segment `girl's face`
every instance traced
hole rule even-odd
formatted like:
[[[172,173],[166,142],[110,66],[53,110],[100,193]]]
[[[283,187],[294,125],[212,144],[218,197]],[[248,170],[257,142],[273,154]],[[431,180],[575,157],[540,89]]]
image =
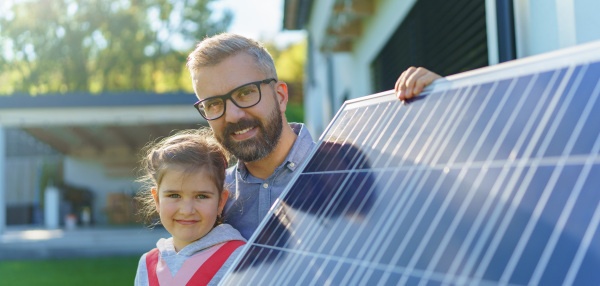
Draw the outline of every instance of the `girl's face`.
[[[178,253],[183,248],[193,242],[203,237],[211,231],[216,220],[217,215],[221,214],[229,193],[224,189],[220,196],[216,186],[206,170],[202,169],[194,173],[186,173],[182,168],[170,167],[166,172],[157,190],[153,189],[152,192],[157,210],[159,213],[162,224],[173,237],[175,249]]]

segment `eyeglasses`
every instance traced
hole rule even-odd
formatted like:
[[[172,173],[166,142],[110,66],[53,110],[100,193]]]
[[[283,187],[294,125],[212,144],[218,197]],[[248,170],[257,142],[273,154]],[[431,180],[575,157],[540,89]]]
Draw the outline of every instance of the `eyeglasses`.
[[[207,120],[214,120],[219,118],[225,114],[226,104],[226,100],[230,99],[233,104],[240,108],[249,108],[259,103],[261,99],[261,90],[260,85],[269,83],[277,80],[273,78],[269,78],[261,81],[258,81],[245,84],[236,88],[224,95],[210,97],[199,101],[194,104],[194,106],[200,114],[203,117]]]

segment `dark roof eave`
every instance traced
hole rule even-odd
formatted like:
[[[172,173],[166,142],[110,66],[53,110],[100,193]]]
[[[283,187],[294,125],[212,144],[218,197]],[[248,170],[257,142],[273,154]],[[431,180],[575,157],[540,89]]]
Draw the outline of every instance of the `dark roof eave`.
[[[127,92],[116,92],[96,94],[82,93],[48,94],[33,96],[26,94],[15,94],[8,96],[0,96],[0,110],[12,108],[50,108],[73,107],[107,107],[130,106],[174,105],[184,105],[188,104],[191,106],[197,99],[193,93],[180,92],[166,93],[161,94],[144,92],[131,91]]]
[[[304,28],[308,21],[313,0],[284,0],[284,6],[283,29],[288,30],[300,30]]]

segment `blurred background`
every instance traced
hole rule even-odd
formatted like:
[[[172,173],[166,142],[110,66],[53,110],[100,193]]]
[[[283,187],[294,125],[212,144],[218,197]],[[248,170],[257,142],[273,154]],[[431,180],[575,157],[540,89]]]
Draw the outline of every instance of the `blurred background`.
[[[3,129],[5,216],[1,225],[43,225],[45,205],[57,203],[59,225],[64,226],[67,215],[74,215],[78,225],[132,224],[135,205],[125,200],[140,189],[134,181],[139,149],[149,141],[180,129],[193,128],[207,124],[192,107],[195,99],[189,74],[185,67],[186,56],[200,39],[224,31],[240,33],[263,41],[275,58],[280,79],[290,83],[291,104],[288,116],[293,121],[302,121],[302,81],[306,44],[303,33],[282,32],[283,1],[213,1],[171,0],[141,1],[85,0],[2,1],[0,18],[0,125]],[[48,186],[55,186],[60,193],[58,201],[46,202]]]
[[[291,94],[287,117],[294,121],[302,121],[302,83],[306,44],[304,31],[282,31],[284,0],[240,0],[218,1],[192,0],[1,0],[0,5],[0,273],[3,285],[131,285],[140,255],[153,247],[159,238],[170,236],[160,227],[148,230],[136,215],[137,207],[133,197],[140,187],[135,181],[139,150],[149,141],[188,128],[195,128],[207,124],[191,105],[196,101],[185,63],[187,55],[202,38],[227,30],[263,41],[275,59],[280,79],[289,83]],[[28,275],[34,268],[39,275]]]
[[[208,125],[191,106],[196,101],[185,65],[187,55],[201,38],[225,31],[239,33],[263,42],[274,57],[279,78],[288,83],[290,94],[287,116],[290,122],[304,122],[316,140],[346,100],[392,89],[400,73],[410,66],[423,66],[445,76],[600,40],[599,0],[518,0],[147,0],[1,0],[0,5],[0,277],[17,277],[13,285],[41,284],[39,280],[23,281],[23,274],[29,279],[40,278],[26,274],[33,268],[60,275],[53,267],[84,267],[66,274],[96,272],[91,278],[117,272],[120,278],[110,278],[112,286],[132,283],[138,256],[151,248],[159,237],[169,236],[159,227],[149,231],[138,220],[133,197],[140,187],[135,181],[139,149],[149,141],[183,129]],[[66,285],[67,278],[52,276],[45,285]],[[74,284],[90,283],[70,277]]]

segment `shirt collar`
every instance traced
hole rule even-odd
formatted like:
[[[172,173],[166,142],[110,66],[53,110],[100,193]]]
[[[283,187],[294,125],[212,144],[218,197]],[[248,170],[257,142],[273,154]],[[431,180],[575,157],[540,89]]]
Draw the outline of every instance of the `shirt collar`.
[[[311,135],[305,125],[300,123],[289,123],[290,126],[298,136],[284,163],[293,172],[303,161],[312,150],[314,146],[314,143]]]

